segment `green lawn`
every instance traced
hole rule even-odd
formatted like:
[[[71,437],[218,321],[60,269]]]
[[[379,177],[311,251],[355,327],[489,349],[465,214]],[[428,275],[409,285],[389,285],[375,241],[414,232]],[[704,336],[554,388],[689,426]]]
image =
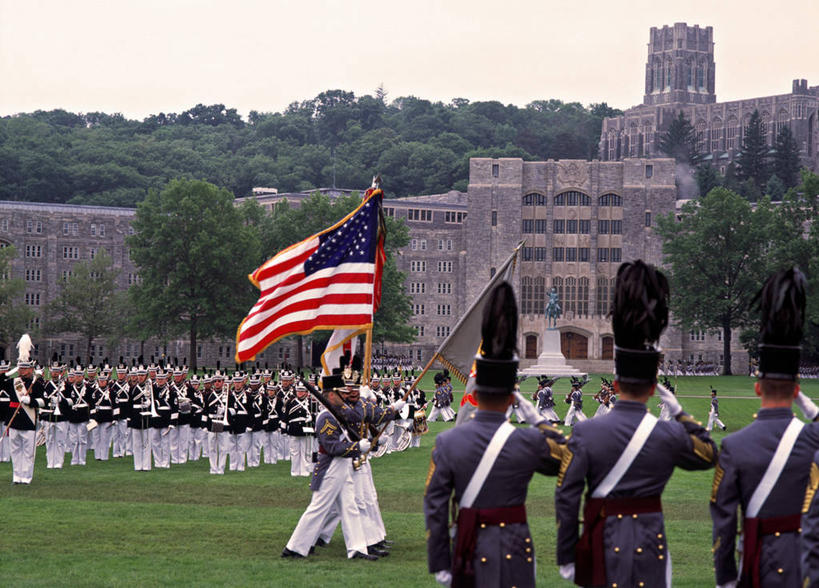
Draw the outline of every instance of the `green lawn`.
[[[239,473],[210,477],[206,461],[149,472],[133,472],[131,459],[96,462],[90,453],[88,465],[57,470],[46,470],[44,448],[39,449],[32,486],[11,486],[11,464],[0,464],[0,506],[0,577],[4,586],[86,586],[195,584],[243,586],[251,585],[296,586],[373,586],[388,583],[404,586],[430,586],[435,584],[426,571],[422,493],[434,436],[452,424],[433,423],[420,448],[374,460],[373,469],[387,531],[395,543],[391,556],[376,562],[346,560],[339,530],[330,546],[304,561],[283,560],[278,556],[311,496],[305,479],[290,478],[288,462]],[[712,472],[676,472],[663,497],[676,586],[705,586],[713,583],[708,505]],[[753,394],[753,380],[746,377],[719,378],[687,377],[676,382],[683,406],[700,420],[707,418],[709,383],[720,391],[721,416],[731,432],[750,422],[759,405]],[[527,507],[538,557],[538,584],[569,586],[558,577],[554,563],[554,532],[553,503],[554,479],[537,476],[531,483]],[[819,381],[806,381],[803,387],[810,396],[819,398]],[[560,380],[555,387],[557,396],[568,391],[568,381]],[[534,391],[536,383],[532,378],[522,384],[525,392]],[[597,406],[589,396],[586,411],[590,416]],[[565,415],[566,405],[559,401],[558,412]],[[592,393],[596,379],[586,387]]]

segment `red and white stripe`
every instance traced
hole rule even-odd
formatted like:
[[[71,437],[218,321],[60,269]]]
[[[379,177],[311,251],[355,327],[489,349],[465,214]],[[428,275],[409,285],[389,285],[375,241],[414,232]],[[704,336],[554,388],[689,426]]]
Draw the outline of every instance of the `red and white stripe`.
[[[310,332],[318,328],[358,326],[372,322],[375,263],[346,263],[305,276],[303,263],[318,249],[319,237],[314,236],[278,254],[254,272],[252,278],[262,291],[259,299],[239,328],[236,357],[239,362],[250,360],[270,345],[290,334]]]

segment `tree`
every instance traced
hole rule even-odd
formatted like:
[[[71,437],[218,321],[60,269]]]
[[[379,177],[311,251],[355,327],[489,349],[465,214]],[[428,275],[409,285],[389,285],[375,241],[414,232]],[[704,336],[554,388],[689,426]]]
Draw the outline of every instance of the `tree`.
[[[25,282],[20,278],[11,278],[11,261],[16,258],[17,252],[14,246],[0,248],[0,339],[6,348],[14,344],[28,328],[29,322],[34,316],[32,310],[21,302],[22,295],[25,289]]]
[[[241,212],[233,205],[234,197],[229,191],[200,180],[172,180],[162,192],[151,191],[143,202],[139,204],[133,226],[136,233],[128,239],[132,258],[139,270],[141,282],[131,288],[140,328],[145,335],[162,334],[168,336],[188,335],[192,368],[196,369],[196,350],[199,337],[233,337],[240,322],[255,301],[254,289],[246,277],[255,269],[260,256],[258,234],[252,226],[244,224]]]
[[[741,150],[737,158],[739,176],[740,180],[752,180],[760,192],[763,190],[769,176],[768,154],[769,150],[763,130],[762,123],[758,110],[755,110],[749,119],[749,123],[746,127]]]
[[[679,163],[683,163],[693,167],[699,164],[702,159],[702,155],[698,152],[697,147],[696,132],[691,122],[687,119],[682,111],[680,111],[677,118],[673,119],[667,131],[661,135],[659,145],[661,151],[670,157],[672,157]]]
[[[731,363],[732,329],[744,327],[751,319],[749,313],[750,302],[761,286],[768,272],[765,253],[770,240],[768,231],[772,223],[772,210],[768,200],[764,200],[754,209],[746,199],[726,188],[716,188],[699,200],[687,202],[679,212],[679,223],[673,214],[658,219],[658,231],[663,238],[663,252],[670,271],[672,309],[678,322],[685,328],[694,328],[706,331],[722,330],[724,363],[723,374],[732,374]]]
[[[64,333],[80,333],[86,342],[86,358],[90,362],[92,344],[95,338],[111,336],[118,326],[123,295],[117,288],[117,278],[119,271],[114,268],[111,256],[104,250],[99,250],[92,260],[75,264],[72,269],[72,275],[63,282],[58,295],[47,307],[46,331],[53,334]]]
[[[778,202],[782,200],[786,191],[786,187],[777,175],[773,173],[766,184],[765,193],[773,202]]]
[[[800,156],[800,152],[799,147],[789,127],[784,125],[777,134],[774,151],[772,166],[772,171],[781,181],[786,189],[796,186],[799,182]]]
[[[706,164],[698,166],[695,176],[700,196],[705,196],[713,189],[721,185],[721,178],[719,172],[711,164]]]

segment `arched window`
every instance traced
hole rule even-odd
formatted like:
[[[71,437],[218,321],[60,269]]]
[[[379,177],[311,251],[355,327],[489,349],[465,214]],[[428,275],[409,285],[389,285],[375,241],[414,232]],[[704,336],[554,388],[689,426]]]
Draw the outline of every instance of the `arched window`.
[[[598,199],[598,206],[607,206],[618,207],[622,206],[622,197],[616,194],[610,193],[602,195]]]
[[[577,295],[577,314],[584,317],[589,315],[589,278],[583,277],[578,280]]]
[[[605,277],[597,277],[596,298],[596,314],[603,317],[607,316],[610,308],[609,293],[609,280]]]
[[[522,202],[523,206],[546,206],[546,196],[538,193],[529,193],[523,197]]]
[[[703,119],[697,122],[695,127],[696,131],[696,139],[697,151],[700,153],[705,153],[707,150],[707,142],[706,136],[707,124]]]
[[[562,306],[564,311],[576,313],[577,311],[577,279],[570,277],[565,279],[564,292],[565,296],[561,298],[564,302]]]
[[[726,150],[736,149],[738,146],[737,140],[739,135],[739,122],[736,116],[731,115],[726,124]]]
[[[554,198],[554,206],[591,206],[591,200],[589,196],[583,193],[575,191],[569,191],[556,195]]]
[[[760,125],[762,135],[767,135],[771,128],[771,115],[767,111],[763,111],[760,116],[761,121]]]
[[[718,151],[722,149],[722,135],[723,127],[722,118],[716,117],[712,120],[711,129],[711,151],[714,152]]]
[[[617,143],[616,131],[610,130],[608,134],[608,161],[616,161],[617,157],[616,151]]]
[[[521,314],[533,314],[533,279],[528,276],[521,277]]]
[[[644,147],[641,151],[640,155],[644,155],[646,156],[651,155],[652,151],[654,134],[653,136],[653,125],[651,120],[644,120],[642,124],[642,138]]]
[[[776,124],[776,128],[775,133],[778,134],[782,129],[788,125],[789,114],[787,110],[781,109],[778,114]]]
[[[635,157],[639,155],[638,149],[639,145],[639,128],[636,122],[632,122],[630,126],[629,133],[629,154],[631,157]]]

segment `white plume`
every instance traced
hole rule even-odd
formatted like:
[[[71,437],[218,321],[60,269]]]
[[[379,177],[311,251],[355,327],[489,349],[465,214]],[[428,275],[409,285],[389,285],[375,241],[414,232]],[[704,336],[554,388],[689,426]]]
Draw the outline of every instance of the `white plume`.
[[[18,359],[21,361],[30,361],[30,352],[34,345],[28,333],[22,335],[22,336],[17,344],[18,352]]]

